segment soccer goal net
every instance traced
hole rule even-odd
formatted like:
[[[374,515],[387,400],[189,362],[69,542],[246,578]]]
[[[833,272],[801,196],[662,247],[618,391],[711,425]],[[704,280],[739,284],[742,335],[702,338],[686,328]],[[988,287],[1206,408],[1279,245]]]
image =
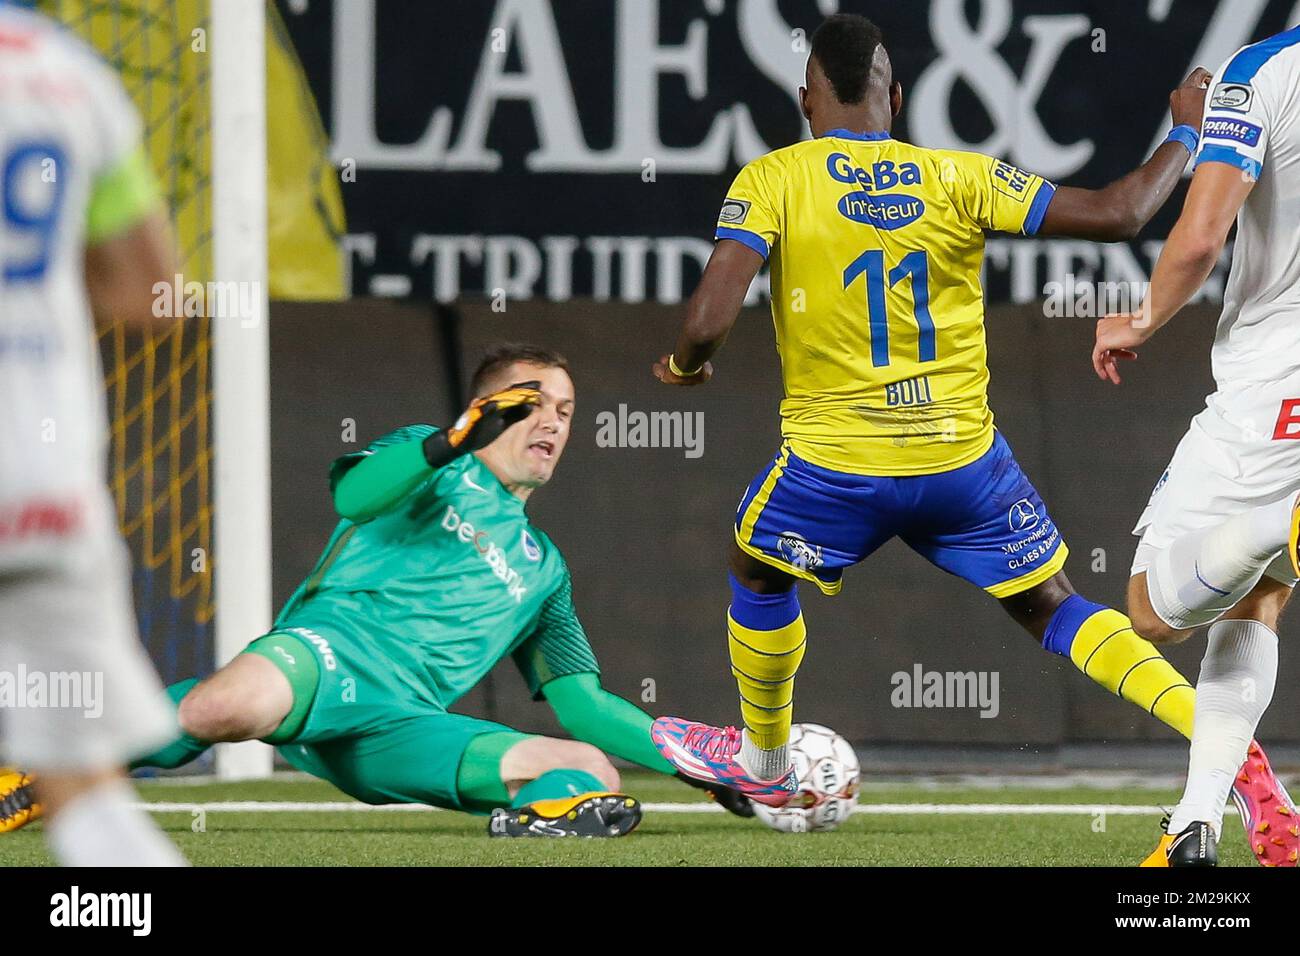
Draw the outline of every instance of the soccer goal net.
[[[178,243],[178,256],[183,283],[240,282],[255,288],[255,314],[234,317],[189,315],[161,333],[132,333],[117,325],[100,332],[111,432],[110,480],[121,526],[133,554],[136,604],[142,638],[165,682],[206,673],[266,627],[269,610],[269,538],[267,417],[264,9],[260,0],[38,0],[36,6],[90,43],[118,71],[143,120],[147,148],[166,195]],[[226,776],[256,776],[270,771],[270,753],[264,746],[239,746],[217,754],[217,770]]]

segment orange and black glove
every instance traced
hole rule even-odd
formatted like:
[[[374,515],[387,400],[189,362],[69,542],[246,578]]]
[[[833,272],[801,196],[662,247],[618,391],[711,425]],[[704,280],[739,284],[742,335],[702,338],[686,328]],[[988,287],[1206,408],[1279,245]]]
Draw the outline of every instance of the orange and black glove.
[[[442,467],[461,455],[487,446],[511,426],[527,418],[540,403],[541,399],[539,380],[514,384],[491,394],[474,399],[453,425],[435,432],[423,442],[425,459],[432,468]]]

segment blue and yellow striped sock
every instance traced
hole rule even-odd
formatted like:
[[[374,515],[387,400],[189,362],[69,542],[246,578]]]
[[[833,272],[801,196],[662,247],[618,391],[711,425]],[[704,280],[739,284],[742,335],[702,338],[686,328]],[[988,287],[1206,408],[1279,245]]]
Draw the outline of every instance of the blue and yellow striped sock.
[[[1070,658],[1079,670],[1106,689],[1139,706],[1187,738],[1191,738],[1195,695],[1194,687],[1163,657],[1155,646],[1136,634],[1129,618],[1121,612],[1089,601],[1078,595],[1072,595],[1058,607],[1047,627],[1043,642],[1044,649]]]
[[[750,771],[765,779],[774,779],[785,772],[789,764],[787,746],[790,734],[794,678],[804,654],[806,642],[806,630],[795,588],[782,594],[760,595],[746,588],[733,576],[729,576],[733,598],[728,613],[728,642],[733,675],[737,681],[745,730],[745,749],[742,759]]]

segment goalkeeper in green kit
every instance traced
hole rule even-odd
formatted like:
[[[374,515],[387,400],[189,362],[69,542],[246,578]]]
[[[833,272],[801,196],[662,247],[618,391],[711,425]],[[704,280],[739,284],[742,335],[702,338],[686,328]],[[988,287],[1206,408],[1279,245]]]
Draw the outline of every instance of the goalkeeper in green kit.
[[[674,771],[652,747],[649,715],[600,687],[597,661],[573,609],[569,571],[559,550],[524,514],[527,497],[549,480],[569,438],[575,392],[563,357],[532,346],[501,346],[486,355],[471,383],[475,401],[451,428],[408,425],[335,462],[330,477],[339,522],[320,560],[280,613],[272,630],[208,679],[183,681],[169,688],[184,735],[136,766],[175,767],[190,761],[214,742],[260,739],[275,745],[289,763],[370,804],[409,802],[492,814],[488,829],[493,836],[618,836],[633,830],[642,815],[638,801],[619,791],[619,775],[604,751],[669,775]],[[509,654],[537,699],[546,699],[574,741],[532,735],[447,710]],[[727,793],[715,796],[735,813],[753,812]]]

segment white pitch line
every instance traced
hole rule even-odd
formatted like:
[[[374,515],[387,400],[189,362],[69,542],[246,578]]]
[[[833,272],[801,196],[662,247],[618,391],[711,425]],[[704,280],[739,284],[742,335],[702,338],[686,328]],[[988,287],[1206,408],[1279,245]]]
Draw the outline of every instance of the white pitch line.
[[[855,814],[888,816],[901,815],[1154,815],[1166,812],[1165,808],[1154,806],[1097,804],[859,804],[854,810]],[[200,811],[213,813],[290,812],[322,813],[329,812],[430,812],[440,809],[420,804],[373,805],[351,802],[225,801],[202,803],[168,802],[146,802],[134,804],[138,808],[159,813],[191,813]],[[645,811],[653,813],[725,813],[724,809],[715,803],[650,803],[641,805]]]

